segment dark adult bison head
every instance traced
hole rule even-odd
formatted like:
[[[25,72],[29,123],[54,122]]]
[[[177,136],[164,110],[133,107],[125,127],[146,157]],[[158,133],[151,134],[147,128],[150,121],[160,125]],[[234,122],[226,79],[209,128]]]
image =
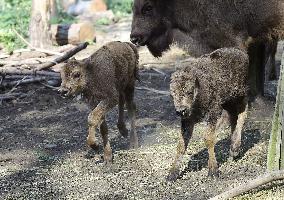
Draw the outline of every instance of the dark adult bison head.
[[[146,45],[152,54],[156,57],[161,56],[163,51],[168,50],[173,39],[172,34],[172,24],[170,20],[171,18],[171,8],[170,10],[172,0],[134,0],[133,11],[132,31],[131,32],[130,39],[132,43],[143,46]]]

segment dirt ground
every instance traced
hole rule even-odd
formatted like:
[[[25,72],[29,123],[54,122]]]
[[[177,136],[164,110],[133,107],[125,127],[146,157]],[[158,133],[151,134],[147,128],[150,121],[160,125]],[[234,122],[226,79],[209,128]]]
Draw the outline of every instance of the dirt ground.
[[[140,147],[134,150],[128,150],[129,141],[120,136],[116,127],[117,115],[117,108],[107,115],[107,120],[109,127],[111,145],[114,152],[114,163],[108,167],[104,165],[101,158],[102,148],[98,154],[91,153],[86,145],[87,125],[87,116],[90,111],[86,104],[78,98],[72,99],[62,98],[56,91],[39,84],[26,86],[19,86],[17,90],[28,94],[27,98],[1,103],[0,112],[0,199],[187,199],[200,200],[207,199],[236,186],[246,182],[265,172],[267,151],[274,102],[260,97],[250,106],[248,118],[244,129],[240,157],[234,161],[228,160],[228,156],[230,140],[228,129],[220,130],[216,151],[221,173],[219,178],[207,178],[207,152],[202,138],[205,125],[201,123],[196,127],[187,152],[184,157],[181,177],[175,183],[167,182],[165,178],[175,155],[177,140],[177,134],[180,128],[179,119],[175,114],[172,99],[167,93],[161,94],[145,89],[145,87],[163,91],[169,91],[170,74],[175,71],[179,59],[187,57],[182,51],[175,48],[162,59],[156,60],[144,49],[140,49],[141,63],[154,63],[156,70],[145,68],[140,70],[141,83],[137,83],[137,89],[135,93],[135,100],[137,104],[137,125]],[[235,199],[284,199],[284,182],[276,182],[259,188]],[[99,42],[119,39],[129,33],[129,21],[125,23],[102,28],[102,32],[108,33]],[[92,46],[80,53],[77,57],[85,57],[98,46]],[[119,26],[125,26],[125,34],[115,36],[114,28],[121,34]]]

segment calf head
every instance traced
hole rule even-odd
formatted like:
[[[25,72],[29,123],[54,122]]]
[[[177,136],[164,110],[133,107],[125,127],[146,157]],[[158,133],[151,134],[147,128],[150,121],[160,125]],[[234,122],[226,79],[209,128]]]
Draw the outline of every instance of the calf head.
[[[185,118],[194,117],[196,116],[192,116],[197,106],[199,94],[199,88],[200,88],[198,79],[195,77],[185,77],[184,74],[179,73],[175,73],[174,75],[173,73],[172,80],[170,86],[171,95],[172,95],[175,107],[177,114],[181,116],[181,118]]]
[[[59,90],[63,96],[73,96],[77,95],[83,91],[86,86],[86,73],[85,69],[86,67],[83,61],[78,61],[73,58],[67,62],[63,67],[61,73],[62,82],[61,85],[60,90]]]
[[[171,18],[171,11],[170,9],[172,0],[134,0],[133,11],[132,29],[131,32],[130,39],[132,43],[143,46],[146,45],[152,54],[156,57],[161,56],[163,51],[167,50],[172,42],[173,38],[172,37],[171,23],[169,19]]]

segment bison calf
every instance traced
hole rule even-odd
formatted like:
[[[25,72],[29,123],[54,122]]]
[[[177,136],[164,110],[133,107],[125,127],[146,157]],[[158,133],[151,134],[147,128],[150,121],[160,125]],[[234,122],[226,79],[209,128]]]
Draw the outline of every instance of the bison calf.
[[[238,49],[232,48],[223,48],[215,51],[190,62],[185,68],[176,71],[171,78],[170,90],[173,98],[176,111],[181,117],[181,130],[176,157],[169,174],[168,180],[176,180],[179,174],[180,163],[185,152],[192,134],[195,123],[205,120],[208,124],[208,129],[205,135],[205,143],[208,149],[209,158],[208,163],[209,175],[218,175],[218,167],[215,155],[214,148],[216,141],[216,137],[215,132],[218,126],[217,121],[221,116],[223,108],[228,112],[231,125],[232,134],[231,139],[230,156],[234,157],[238,155],[241,142],[241,131],[246,117],[247,97],[248,57],[246,53]]]
[[[80,94],[81,92],[93,110],[88,117],[89,133],[88,131],[87,144],[94,149],[98,149],[98,144],[95,136],[96,128],[99,127],[102,136],[104,149],[104,160],[106,164],[112,161],[112,150],[108,138],[108,130],[105,118],[106,113],[118,104],[119,108],[119,114],[117,126],[122,136],[127,137],[128,131],[126,128],[124,120],[124,108],[125,102],[131,120],[130,141],[130,147],[134,148],[138,147],[138,141],[137,134],[135,130],[135,118],[136,106],[133,101],[135,84],[138,74],[138,55],[136,47],[130,43],[122,42],[111,42],[102,47],[88,58],[81,61],[72,59],[67,62],[63,68],[61,75],[62,78],[61,91],[64,95],[69,96]]]

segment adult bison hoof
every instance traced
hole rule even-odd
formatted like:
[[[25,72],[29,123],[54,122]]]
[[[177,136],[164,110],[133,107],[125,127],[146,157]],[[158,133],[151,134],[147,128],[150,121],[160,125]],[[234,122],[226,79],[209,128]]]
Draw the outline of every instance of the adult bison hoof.
[[[179,176],[179,170],[173,170],[173,172],[172,170],[166,178],[167,181],[173,182],[177,180]]]
[[[139,147],[138,138],[135,132],[131,131],[130,136],[130,143],[129,148],[131,149],[135,149]]]
[[[117,124],[117,126],[121,135],[125,138],[129,137],[128,136],[128,131],[125,125],[126,124]]]

